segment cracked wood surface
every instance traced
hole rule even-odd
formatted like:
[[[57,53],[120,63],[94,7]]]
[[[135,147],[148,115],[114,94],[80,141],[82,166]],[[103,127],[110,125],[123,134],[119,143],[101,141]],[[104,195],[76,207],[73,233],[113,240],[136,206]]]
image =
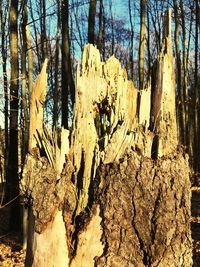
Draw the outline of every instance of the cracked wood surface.
[[[156,161],[138,154],[135,150],[130,150],[119,163],[102,165],[98,172],[97,179],[100,204],[102,213],[103,241],[106,245],[102,256],[96,259],[96,266],[118,267],[122,266],[161,267],[183,266],[185,267],[192,266],[192,244],[190,228],[190,208],[191,202],[189,173],[188,158],[182,155],[182,151],[175,151],[167,156],[161,158]]]
[[[57,247],[65,247],[65,253],[56,255],[55,266],[59,266],[60,257],[63,257],[63,266],[120,266],[163,267],[167,266],[188,267],[192,266],[192,259],[191,236],[189,224],[190,220],[190,189],[188,161],[182,150],[177,148],[178,144],[175,111],[175,90],[173,60],[171,42],[171,21],[169,11],[164,22],[166,26],[163,37],[163,46],[161,52],[156,61],[154,74],[146,89],[140,92],[135,87],[133,82],[128,80],[126,71],[121,66],[118,60],[113,56],[106,61],[102,63],[99,51],[92,45],[85,46],[82,59],[82,66],[78,68],[76,78],[76,98],[70,144],[68,138],[68,132],[61,136],[61,147],[53,141],[56,135],[47,132],[39,121],[40,129],[35,136],[34,143],[38,148],[33,150],[27,158],[22,184],[25,192],[31,197],[33,213],[35,217],[35,224],[32,229],[34,245],[30,266],[39,266],[42,256],[47,267],[54,263],[48,251],[44,254],[44,250],[40,249],[42,237],[46,240],[48,231],[53,232],[52,226],[58,218],[62,229],[56,237],[65,236]],[[53,235],[51,235],[49,250],[54,249],[53,242]],[[46,154],[41,158],[40,151]]]

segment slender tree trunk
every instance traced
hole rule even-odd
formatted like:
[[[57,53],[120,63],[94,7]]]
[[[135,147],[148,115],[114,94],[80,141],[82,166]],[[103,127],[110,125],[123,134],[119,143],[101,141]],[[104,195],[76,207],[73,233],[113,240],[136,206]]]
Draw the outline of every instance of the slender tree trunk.
[[[89,3],[89,8],[88,25],[88,43],[94,44],[95,42],[95,23],[96,9],[96,5],[97,1],[95,0],[90,0]]]
[[[62,7],[61,11],[62,21],[62,125],[66,128],[68,128],[69,111],[70,104],[69,106],[69,100],[71,100],[71,106],[73,110],[73,106],[75,99],[75,87],[73,78],[72,74],[71,61],[70,50],[69,29],[69,18],[68,1],[66,1],[62,0]]]
[[[74,10],[73,14],[75,19],[77,29],[79,38],[79,40],[77,40],[77,44],[78,43],[81,50],[83,49],[83,39],[81,31],[81,27],[80,22],[78,18],[78,4],[76,8],[75,9],[75,4],[74,0],[72,0],[73,6],[74,6]]]
[[[141,0],[140,3],[140,35],[139,52],[139,87],[141,91],[144,87],[144,61],[145,51],[146,33],[146,15],[147,1],[145,0]]]
[[[189,135],[188,117],[188,75],[187,56],[187,42],[186,31],[185,16],[185,12],[183,4],[183,1],[181,0],[180,2],[181,16],[181,20],[183,39],[182,43],[183,47],[182,53],[183,63],[183,89],[184,107],[184,112],[185,118],[184,116],[185,134],[185,145],[188,150],[189,144]]]
[[[22,102],[23,116],[23,120],[22,139],[22,145],[23,143],[22,152],[22,162],[23,162],[28,151],[28,133],[29,129],[28,114],[27,92],[27,84],[26,65],[27,45],[26,31],[27,21],[27,0],[24,0],[22,4],[23,9],[22,13],[23,17],[22,28],[22,46],[21,65],[22,85]]]
[[[31,41],[31,37],[28,23],[26,26],[26,40],[28,60],[28,84],[29,98],[30,100],[30,96],[32,92],[33,88],[33,50]]]
[[[36,24],[34,20],[34,12],[33,8],[32,4],[33,5],[31,1],[30,4],[30,12],[31,18],[33,22],[34,35],[34,39],[36,48],[36,51],[37,59],[39,72],[41,69],[41,64],[42,60],[41,59],[41,55],[39,49],[38,33],[36,26]]]
[[[115,41],[114,25],[113,11],[112,6],[112,0],[109,0],[110,17],[111,21],[111,55],[114,55]]]
[[[22,27],[22,44],[21,65],[22,87],[22,102],[23,122],[22,135],[21,144],[23,144],[21,150],[21,156],[22,164],[24,164],[25,158],[26,155],[28,151],[29,133],[29,110],[27,98],[28,94],[26,94],[32,92],[32,71],[30,71],[30,52],[32,55],[32,50],[28,51],[29,48],[30,50],[30,43],[29,36],[27,33],[28,29],[27,22],[28,18],[27,17],[27,0],[22,1],[22,15],[23,19],[21,29]],[[28,220],[28,210],[24,203],[23,204],[25,205],[21,205],[22,230],[23,234],[23,249],[26,249],[27,243]],[[28,78],[26,72],[26,59],[28,53]],[[29,89],[27,93],[27,88]]]
[[[188,110],[188,142],[189,154],[191,161],[191,167],[192,165],[194,170],[194,156],[195,154],[193,142],[194,142],[194,132],[195,134],[194,128],[195,130],[194,121],[194,105],[191,105],[192,102],[195,103],[194,98],[194,94],[193,97],[188,98],[188,106],[187,104]],[[189,73],[189,61],[190,49],[192,32],[193,24],[193,19],[194,15],[193,6],[191,6],[190,15],[190,20],[188,37],[187,50],[186,67],[187,65],[187,73]],[[189,79],[189,74],[188,77]]]
[[[46,1],[44,0],[40,0],[41,16],[40,22],[41,34],[41,50],[42,58],[42,62],[44,62],[45,58],[49,57],[48,56],[48,45],[46,31]]]
[[[195,137],[194,142],[195,160],[195,171],[198,172],[199,172],[200,168],[199,157],[199,149],[200,145],[199,140],[199,123],[200,119],[199,108],[199,100],[200,94],[198,78],[198,74],[199,56],[199,42],[198,37],[199,39],[198,22],[198,10],[199,6],[198,4],[198,0],[196,0],[195,3],[196,16],[195,29],[195,68],[194,77],[195,95]]]
[[[10,31],[10,63],[11,69],[10,92],[10,129],[9,138],[10,142],[8,162],[7,193],[10,200],[14,200],[12,203],[11,213],[10,220],[10,229],[20,231],[20,220],[19,197],[19,188],[18,165],[18,100],[19,78],[19,70],[18,47],[18,0],[11,0],[9,19],[10,25],[9,29]]]
[[[100,0],[99,18],[99,29],[97,41],[97,46],[101,54],[103,54],[103,44],[105,40],[105,36],[104,35],[105,31],[104,26],[104,5],[103,0]]]
[[[178,10],[177,2],[178,1],[174,0],[174,4],[175,24],[175,38],[176,58],[176,62],[177,76],[176,74],[177,79],[178,97],[178,108],[179,128],[179,133],[181,142],[184,146],[186,144],[185,125],[185,106],[184,95],[182,79],[182,68],[181,53],[179,45],[179,34],[180,28]]]
[[[133,78],[134,65],[133,58],[133,53],[134,37],[134,31],[132,17],[132,10],[131,5],[132,7],[131,0],[128,0],[129,12],[129,18],[131,29],[131,35],[130,39],[131,37],[130,43],[131,41],[130,54],[130,74],[132,80]]]
[[[147,43],[148,59],[148,73],[147,80],[149,80],[151,75],[151,48],[150,50],[151,40],[150,25],[149,11],[149,7],[147,7]]]
[[[55,60],[55,80],[53,96],[53,127],[56,129],[58,125],[58,113],[59,95],[59,70],[60,64],[59,66],[60,46],[60,25],[61,21],[60,16],[60,0],[58,0],[57,3],[57,20],[58,18],[57,25],[56,43]]]
[[[6,25],[6,6],[3,13],[3,11],[2,2],[0,2],[1,6],[0,4],[1,26],[1,46],[2,60],[3,80],[3,86],[5,102],[4,109],[4,116],[5,120],[4,124],[5,136],[5,141],[4,160],[4,174],[6,177],[6,170],[8,163],[8,155],[9,141],[8,122],[9,118],[8,113],[9,108],[8,105],[8,88],[7,69],[7,50],[6,33],[5,29]]]

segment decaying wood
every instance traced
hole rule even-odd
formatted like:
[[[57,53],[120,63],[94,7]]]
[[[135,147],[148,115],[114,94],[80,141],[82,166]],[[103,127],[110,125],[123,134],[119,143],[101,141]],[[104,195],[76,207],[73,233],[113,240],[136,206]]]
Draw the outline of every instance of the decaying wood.
[[[61,130],[61,135],[46,129],[40,121],[37,128],[32,129],[32,148],[26,160],[22,182],[23,190],[31,201],[34,223],[32,227],[32,259],[27,266],[99,266],[146,266],[156,267],[175,266],[192,267],[192,254],[190,226],[190,186],[188,161],[187,157],[178,146],[175,112],[175,90],[173,60],[171,44],[170,11],[165,19],[166,28],[163,37],[163,46],[156,62],[154,74],[146,89],[141,91],[135,88],[133,82],[128,80],[126,72],[114,56],[102,63],[99,52],[92,44],[84,47],[82,62],[82,69],[78,67],[76,82],[76,98],[70,144],[68,131]],[[55,250],[55,243],[60,253],[50,255],[50,251]],[[46,243],[46,250],[41,246]]]
[[[174,61],[172,48],[171,31],[171,14],[169,10],[164,22],[165,24],[163,35],[163,43],[161,52],[157,60],[154,65],[154,72],[152,80],[152,98],[151,121],[151,129],[156,133],[154,134],[159,135],[158,154],[160,156],[165,155],[176,149],[178,143],[177,128],[176,118],[175,101],[175,80]]]
[[[47,65],[47,60],[45,60],[42,70],[37,80],[31,95],[30,112],[29,154],[27,155],[21,183],[21,189],[29,203],[31,200],[31,206],[29,210],[29,219],[28,236],[26,262],[26,266],[44,266],[48,267],[53,261],[56,266],[67,266],[69,261],[67,244],[66,239],[66,230],[61,209],[64,202],[65,193],[69,188],[68,177],[71,177],[71,173],[73,169],[70,162],[65,164],[65,171],[63,171],[63,165],[66,161],[66,154],[68,154],[69,146],[68,137],[69,133],[66,129],[61,129],[60,138],[57,133],[47,130],[43,124],[43,120],[44,104],[46,95],[47,79],[47,75],[46,71]],[[46,157],[40,155],[40,151],[44,151]],[[57,252],[58,243],[62,248]]]
[[[45,61],[43,65],[42,70],[37,79],[30,97],[30,116],[29,137],[29,150],[30,150],[35,147],[36,147],[37,143],[35,136],[37,134],[37,130],[40,134],[42,132],[43,124],[43,115],[44,103],[46,98],[47,78],[47,70],[46,72],[47,66],[47,59],[45,59]]]
[[[189,169],[187,156],[183,156],[181,151],[176,151],[156,161],[138,154],[135,150],[130,150],[119,163],[103,165],[99,170],[96,178],[99,185],[98,189],[102,214],[102,224],[103,231],[102,240],[105,245],[103,256],[96,258],[96,266],[157,266],[161,267],[170,266],[192,266],[192,247],[190,227],[190,190]]]
[[[97,206],[94,209],[94,213],[91,219],[86,227],[86,229],[79,234],[78,239],[78,245],[76,253],[76,255],[73,259],[70,265],[70,267],[78,267],[82,266],[93,267],[95,263],[95,258],[101,256],[103,252],[104,247],[101,241],[102,234],[102,230],[101,223],[102,219],[99,213],[100,213],[100,208],[101,207]]]
[[[163,39],[163,48],[156,62],[156,71],[152,82],[152,86],[140,92],[136,89],[131,81],[128,81],[126,72],[121,66],[119,62],[116,58],[112,57],[105,62],[101,62],[99,51],[94,47],[90,45],[86,46],[83,53],[82,72],[77,74],[77,86],[75,110],[75,114],[72,137],[72,153],[74,157],[74,164],[76,171],[75,175],[78,181],[78,176],[82,171],[82,184],[77,193],[80,197],[79,205],[77,209],[77,214],[86,207],[88,199],[88,190],[90,183],[92,168],[95,176],[95,170],[99,163],[99,157],[105,164],[121,158],[128,146],[133,146],[138,148],[142,154],[151,157],[152,151],[154,149],[159,151],[155,154],[164,155],[174,150],[178,145],[177,137],[175,107],[175,92],[173,60],[171,44],[171,34],[169,29]],[[167,18],[167,27],[171,27],[170,13]],[[139,117],[136,116],[136,110],[139,110]],[[151,121],[151,133],[148,129]],[[84,167],[80,164],[84,160]],[[137,99],[139,94],[139,106]],[[158,147],[152,148],[152,144]],[[153,92],[151,100],[151,91]]]

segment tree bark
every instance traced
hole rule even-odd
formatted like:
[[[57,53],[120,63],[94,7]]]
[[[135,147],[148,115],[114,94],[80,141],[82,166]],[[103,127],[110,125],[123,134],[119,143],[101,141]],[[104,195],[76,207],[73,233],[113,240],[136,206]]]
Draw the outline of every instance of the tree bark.
[[[89,9],[88,26],[88,43],[93,44],[95,44],[95,24],[96,8],[96,0],[90,0],[89,3]]]
[[[195,33],[195,68],[194,77],[195,95],[195,114],[194,118],[195,122],[194,124],[195,128],[194,143],[194,149],[195,157],[194,168],[196,172],[198,172],[200,168],[200,164],[198,159],[199,157],[199,149],[200,145],[199,132],[199,127],[198,127],[200,119],[199,112],[199,100],[200,96],[199,85],[198,79],[199,81],[198,74],[198,68],[199,56],[198,58],[199,51],[198,46],[199,48],[199,42],[198,37],[199,39],[198,22],[198,0],[195,1],[196,14]]]
[[[8,88],[7,69],[7,56],[6,33],[5,29],[6,25],[6,8],[4,9],[4,13],[3,11],[2,2],[0,2],[0,6],[1,24],[1,46],[2,60],[3,80],[3,86],[5,102],[4,111],[4,116],[5,120],[4,124],[5,136],[5,143],[4,158],[5,156],[4,163],[4,175],[6,176],[6,170],[8,163],[8,158],[9,138],[8,125],[9,121],[8,112],[9,107],[8,100]]]
[[[27,84],[26,65],[27,43],[26,33],[27,17],[27,2],[25,1],[23,1],[22,6],[23,6],[23,10],[22,12],[23,16],[22,31],[22,45],[21,64],[22,84],[22,102],[23,116],[23,120],[22,139],[22,143],[24,144],[22,148],[22,160],[23,162],[28,151],[28,139],[29,141],[28,135],[29,129],[28,112],[27,93]]]
[[[180,29],[178,11],[177,1],[175,0],[174,0],[174,4],[175,24],[175,40],[176,56],[176,60],[177,76],[176,74],[177,79],[177,83],[178,95],[179,95],[178,100],[178,109],[179,127],[179,131],[181,143],[184,145],[186,144],[186,139],[185,132],[186,134],[185,127],[185,106],[182,78],[182,68],[181,53],[179,45],[179,31]]]
[[[146,0],[141,0],[140,3],[140,35],[139,52],[139,87],[141,91],[144,87],[144,61],[145,51],[146,33],[146,11],[147,5]]]
[[[175,82],[171,36],[171,19],[169,11],[165,18],[162,50],[156,61],[156,68],[151,86],[141,92],[135,88],[133,82],[128,80],[126,71],[121,66],[118,60],[113,56],[105,62],[101,61],[99,51],[92,45],[85,46],[82,59],[82,71],[77,70],[77,85],[73,124],[69,143],[69,132],[62,132],[59,140],[56,132],[48,131],[45,127],[36,134],[36,142],[27,157],[22,180],[22,189],[32,201],[31,208],[33,212],[35,222],[32,226],[32,248],[30,266],[68,266],[72,267],[85,266],[139,266],[150,267],[177,266],[192,267],[192,246],[190,228],[190,188],[188,158],[178,146],[177,131],[175,112]],[[139,93],[141,94],[139,108],[137,98]],[[55,245],[58,252],[55,256]]]
[[[42,62],[43,64],[44,60],[48,57],[48,45],[46,31],[46,1],[44,0],[40,0],[39,5],[41,9],[40,10],[41,17],[40,22],[41,34],[40,32],[41,36],[41,48]]]
[[[10,6],[9,19],[10,25],[9,30],[10,28],[10,64],[11,68],[10,87],[10,121],[9,144],[8,169],[7,178],[7,195],[9,200],[14,200],[12,204],[10,220],[10,226],[12,230],[20,231],[20,221],[19,198],[19,188],[18,165],[18,101],[19,79],[19,70],[18,47],[18,1],[12,0]]]
[[[58,18],[57,26],[56,43],[55,61],[55,81],[53,95],[53,127],[56,129],[58,125],[58,110],[59,104],[58,106],[59,100],[59,72],[60,62],[59,58],[60,54],[60,25],[61,21],[60,16],[60,0],[59,0],[57,4],[57,8]]]
[[[133,26],[132,15],[131,0],[128,0],[129,12],[129,18],[131,29],[131,41],[130,39],[131,44],[130,47],[131,45],[130,50],[130,76],[132,80],[133,78],[134,65],[133,58],[133,48],[134,42],[133,44],[134,40],[134,30]]]
[[[99,29],[97,41],[97,47],[99,50],[103,57],[104,59],[104,48],[103,50],[105,39],[105,33],[104,16],[104,5],[103,0],[100,0],[99,17]]]
[[[69,19],[68,1],[64,1],[62,0],[61,16],[62,22],[62,125],[66,128],[68,128],[69,111],[69,100],[71,100],[72,111],[73,110],[73,106],[75,99],[75,87],[73,79],[71,64],[70,50],[69,29],[68,21]]]

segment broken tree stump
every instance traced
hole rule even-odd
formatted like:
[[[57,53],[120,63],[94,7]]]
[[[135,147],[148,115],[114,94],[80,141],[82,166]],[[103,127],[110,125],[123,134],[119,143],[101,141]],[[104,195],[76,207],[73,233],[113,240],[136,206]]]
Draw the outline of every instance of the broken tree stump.
[[[31,259],[27,266],[59,266],[84,267],[97,266],[118,267],[125,266],[156,267],[175,266],[192,267],[192,244],[190,228],[190,188],[188,158],[178,146],[175,106],[175,87],[173,61],[171,42],[171,16],[169,11],[165,18],[162,50],[156,61],[154,74],[146,89],[142,91],[138,91],[133,82],[128,80],[126,72],[114,56],[102,63],[99,51],[92,45],[85,46],[82,59],[82,68],[77,70],[76,81],[76,101],[74,107],[74,115],[72,129],[69,142],[68,134],[59,136],[43,127],[41,132],[37,131],[35,142],[36,148],[27,156],[22,183],[24,192],[31,201],[34,218],[34,225],[32,225],[32,242]],[[60,137],[62,142],[57,142]]]

